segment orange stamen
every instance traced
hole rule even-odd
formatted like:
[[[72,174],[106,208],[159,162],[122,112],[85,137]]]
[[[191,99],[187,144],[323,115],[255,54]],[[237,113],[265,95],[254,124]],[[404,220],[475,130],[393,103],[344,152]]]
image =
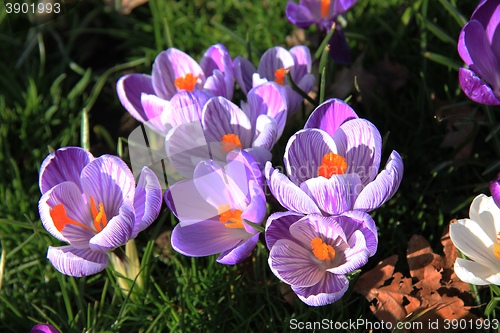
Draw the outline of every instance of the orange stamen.
[[[221,147],[222,152],[227,153],[237,148],[242,149],[242,146],[239,138],[238,135],[232,134],[227,134],[222,137],[221,142],[224,143]]]
[[[321,0],[321,13],[322,17],[323,17],[327,16],[329,12],[330,0]]]
[[[321,260],[325,260],[325,259],[329,261],[335,258],[335,251],[331,245],[328,245],[324,243],[321,239],[316,237],[311,241],[311,245],[313,250],[313,254],[319,259]]]
[[[66,225],[71,224],[87,229],[93,232],[95,232],[94,230],[83,224],[73,220],[68,217],[65,210],[63,204],[60,204],[54,207],[53,207],[51,211],[50,210],[50,215],[57,230],[60,232],[63,230]]]
[[[284,80],[285,78],[285,72],[284,68],[279,68],[281,69],[276,70],[274,74],[276,77],[277,78],[273,81],[280,85],[284,86],[285,84]]]
[[[188,91],[193,91],[199,77],[200,76],[193,77],[193,73],[189,73],[184,76],[185,77],[180,77],[175,79],[175,85],[178,89],[179,91],[183,90]]]
[[[90,196],[91,206],[92,213],[94,221],[94,226],[97,231],[98,232],[103,231],[102,230],[107,224],[107,220],[103,205],[102,203],[99,203],[99,212],[97,209],[94,200],[92,196]]]
[[[219,206],[218,210],[218,214],[220,215],[219,219],[221,223],[225,223],[225,226],[231,228],[244,228],[244,225],[242,219],[241,220],[242,211],[238,209],[231,210],[230,205],[226,204],[227,205],[223,205]]]
[[[340,175],[344,173],[347,169],[347,164],[345,158],[331,152],[329,154],[325,154],[322,160],[322,164],[318,168],[318,175],[328,179],[335,174]]]

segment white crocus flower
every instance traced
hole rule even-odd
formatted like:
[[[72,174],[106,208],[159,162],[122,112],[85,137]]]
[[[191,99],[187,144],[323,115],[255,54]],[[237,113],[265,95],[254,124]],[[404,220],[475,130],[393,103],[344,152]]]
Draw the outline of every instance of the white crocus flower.
[[[455,272],[460,279],[465,282],[477,285],[500,284],[500,209],[495,203],[492,197],[481,194],[474,199],[470,208],[470,219],[463,219],[451,224],[450,229],[450,237],[454,244],[461,252],[467,256],[470,260],[458,258],[455,263]]]

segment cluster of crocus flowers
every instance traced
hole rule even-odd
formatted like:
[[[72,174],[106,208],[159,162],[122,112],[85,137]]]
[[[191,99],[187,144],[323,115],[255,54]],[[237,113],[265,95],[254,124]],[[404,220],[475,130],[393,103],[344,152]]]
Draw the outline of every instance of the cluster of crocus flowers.
[[[160,53],[155,60],[151,75],[143,74],[130,74],[122,77],[117,83],[118,96],[122,104],[129,113],[141,122],[146,123],[160,115],[164,109],[169,107],[169,102],[178,92],[185,92],[192,93],[192,98],[205,100],[213,96],[222,96],[231,100],[234,89],[234,77],[231,57],[225,46],[221,44],[217,44],[208,48],[199,64],[187,54],[175,48],[170,48]]]
[[[270,48],[262,55],[257,68],[248,60],[240,56],[236,57],[233,64],[235,78],[240,87],[245,94],[252,88],[267,82],[272,81],[276,83],[285,97],[288,113],[291,114],[298,110],[303,100],[302,96],[292,89],[288,83],[285,76],[285,71],[289,71],[293,81],[304,93],[309,93],[312,89],[315,83],[315,78],[311,71],[312,64],[311,55],[309,49],[305,46],[300,45],[294,47],[289,51],[279,46]]]
[[[460,84],[465,94],[474,101],[482,104],[491,105],[500,105],[500,25],[500,2],[497,0],[482,0],[472,15],[470,20],[463,28],[460,35],[458,43],[458,51],[463,60],[469,68],[460,68],[459,73],[459,78]]]
[[[221,253],[217,261],[224,264],[235,264],[245,259],[252,251],[258,240],[259,232],[249,222],[259,225],[263,222],[266,214],[266,200],[263,190],[263,178],[259,169],[251,155],[242,150],[233,150],[227,156],[227,164],[223,166],[211,160],[201,161],[197,166],[192,180],[183,180],[171,186],[165,193],[164,197],[168,206],[180,221],[173,231],[171,236],[172,246],[175,250],[185,255],[198,257]]]
[[[357,2],[357,0],[300,0],[299,5],[293,1],[289,1],[286,7],[286,15],[289,22],[301,28],[307,28],[315,23],[319,30],[329,32],[333,24],[337,21],[337,17],[345,12]],[[329,41],[330,49],[330,55],[336,63],[349,64],[351,60],[351,54],[341,27],[337,23],[334,27],[335,31]]]
[[[380,134],[375,126],[365,119],[360,119],[352,109],[341,100],[332,99],[323,103],[312,113],[303,130],[291,137],[286,147],[284,161],[289,178],[273,168],[270,162],[266,163],[265,174],[269,188],[274,196],[289,212],[272,214],[268,219],[266,231],[266,243],[271,252],[269,262],[272,271],[284,282],[290,284],[301,300],[310,305],[318,306],[331,303],[339,299],[348,288],[348,281],[345,275],[365,264],[370,256],[375,254],[378,242],[376,225],[368,212],[380,206],[394,195],[400,184],[403,173],[403,163],[398,153],[393,151],[384,170],[377,175],[380,164],[382,144]]]
[[[136,187],[134,178],[128,166],[118,157],[107,155],[96,158],[85,149],[74,147],[62,148],[51,154],[44,160],[41,167],[39,184],[42,196],[39,202],[39,212],[43,225],[47,231],[59,240],[70,244],[62,247],[49,247],[47,257],[56,269],[63,274],[79,277],[97,273],[109,266],[109,252],[136,237],[138,233],[147,227],[157,218],[161,205],[161,187],[155,174],[148,167],[143,168]]]

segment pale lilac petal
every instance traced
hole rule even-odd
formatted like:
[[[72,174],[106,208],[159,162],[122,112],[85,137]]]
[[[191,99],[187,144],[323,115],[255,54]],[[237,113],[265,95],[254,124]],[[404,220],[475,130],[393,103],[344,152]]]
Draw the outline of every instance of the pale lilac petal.
[[[242,188],[248,186],[248,181],[252,180],[256,181],[258,186],[261,188],[263,187],[263,175],[258,165],[256,165],[255,161],[251,155],[251,154],[243,150],[235,150],[228,153],[226,157],[227,161],[226,172],[238,185],[238,187]],[[243,177],[242,175],[246,175]],[[244,168],[243,170],[242,165]]]
[[[124,199],[127,198],[132,201],[135,194],[135,180],[128,166],[118,157],[109,155],[103,155],[90,163],[82,170],[81,178],[82,188],[90,205],[90,197],[92,197],[97,209],[102,202],[106,217],[109,219],[118,214],[120,208]]]
[[[356,200],[353,209],[362,210],[368,212],[373,210],[379,207],[392,197],[396,192],[402,180],[404,167],[401,156],[395,151],[393,151],[385,167],[376,178],[363,189]]]
[[[274,81],[276,78],[275,74],[276,70],[283,68],[286,69],[291,68],[294,64],[294,60],[291,54],[287,50],[280,46],[276,46],[269,49],[263,54],[260,60],[258,68],[258,72],[261,78],[265,78],[270,81]]]
[[[338,154],[336,145],[332,137],[322,130],[314,129],[305,129],[297,132],[290,138],[285,149],[284,159],[285,165],[288,175],[293,182],[298,185],[310,178],[314,178],[318,176],[318,169],[322,162],[323,157],[331,152]],[[345,158],[345,154],[341,156]],[[348,161],[348,168],[350,166]]]
[[[311,250],[307,249],[295,242],[285,239],[281,239],[276,242],[270,251],[269,258],[269,263],[275,273],[282,281],[293,286],[304,287],[313,286],[321,280],[325,274],[325,271],[321,267]]]
[[[268,82],[272,82],[273,80],[268,81],[265,77],[262,77],[258,74],[260,73],[254,73],[252,76],[252,83],[253,87],[256,87],[260,85],[264,84]]]
[[[300,94],[293,90],[291,86],[287,85],[281,87],[283,92],[284,92],[286,98],[287,108],[287,115],[290,116],[294,114],[301,106],[302,103],[304,99]],[[309,74],[307,77],[310,78]]]
[[[188,74],[192,74],[195,77],[199,77],[194,89],[201,89],[205,81],[205,75],[202,69],[195,60],[185,53],[175,48],[170,48],[159,53],[154,62],[152,72],[152,80],[154,89],[157,96],[164,99],[169,100],[178,92],[178,88],[175,85],[175,79],[184,77]]]
[[[358,118],[357,114],[354,111],[348,104],[341,100],[332,98],[319,105],[311,114],[304,127],[305,128],[315,128],[323,130],[333,137],[335,133],[342,124],[347,121]]]
[[[165,201],[168,207],[181,222],[184,225],[196,223],[200,221],[208,220],[217,216],[218,216],[217,208],[208,203],[205,198],[200,195],[193,180],[183,180],[174,184],[168,188],[164,195]]]
[[[351,52],[340,24],[337,24],[334,32],[329,41],[330,48],[329,53],[335,63],[343,64],[348,65],[351,61]]]
[[[87,229],[77,225],[71,224],[67,224],[61,232],[61,233],[74,248],[81,249],[89,249],[89,243],[90,239],[96,235],[96,231]]]
[[[242,228],[229,228],[216,217],[212,219],[193,224],[187,225],[178,224],[174,229],[171,236],[172,247],[178,252],[184,255],[197,257],[210,255],[222,252],[233,248],[241,242],[250,239],[253,235],[249,234]]]
[[[278,133],[276,121],[272,118],[266,115],[260,115],[257,120],[256,125],[256,129],[257,133],[259,133],[253,142],[251,147],[260,147],[270,151],[276,142],[278,138]]]
[[[263,172],[265,167],[265,164],[272,159],[272,155],[270,151],[264,148],[260,147],[252,147],[254,148],[249,148],[245,149],[246,152],[252,156],[256,163],[259,168],[260,171]]]
[[[245,95],[249,92],[253,85],[252,82],[252,75],[257,72],[256,68],[250,61],[246,59],[241,56],[237,56],[234,60],[233,64],[234,74],[236,81]]]
[[[50,212],[56,205],[63,204],[67,217],[88,227],[93,228],[92,223],[93,219],[91,214],[90,205],[86,203],[79,188],[72,182],[68,181],[59,184],[53,187],[48,191],[43,194],[39,202],[39,211],[42,223],[45,229],[56,238],[62,241],[69,242],[62,233],[58,231],[50,214]],[[81,229],[85,228],[79,227]]]
[[[248,100],[248,116],[252,124],[255,124],[257,119],[261,115],[266,115],[272,118],[276,121],[278,130],[278,138],[280,138],[286,122],[287,114],[286,96],[284,94],[284,90],[279,87],[275,82],[268,82],[251,89],[247,96]]]
[[[208,101],[205,105],[202,116],[202,124],[206,137],[207,142],[215,142],[220,143],[224,135],[231,134],[237,135],[241,143],[243,149],[250,147],[253,140],[254,132],[253,134],[251,124],[246,114],[236,105],[223,97],[214,97]]]
[[[338,151],[338,154],[346,159],[347,167],[346,173],[357,173],[360,177],[361,181],[364,186],[374,180],[378,172],[380,166],[382,142],[380,134],[377,128],[372,123],[365,119],[355,119],[342,124],[333,137]]]
[[[155,95],[150,95],[143,93],[141,96],[141,100],[142,106],[144,110],[146,119],[144,123],[152,129],[157,133],[163,136],[167,134],[171,126],[165,126],[168,124],[163,124],[161,120],[161,116],[164,110],[168,108],[171,102],[160,98]]]
[[[459,71],[459,81],[462,88],[464,92],[469,98],[475,102],[487,105],[500,105],[500,99],[496,97],[491,87],[486,83],[470,69],[460,68]]]
[[[109,258],[106,252],[78,249],[71,246],[54,247],[49,246],[47,257],[54,267],[63,274],[76,277],[80,277],[95,274],[103,270],[109,266]]]
[[[142,93],[155,95],[155,91],[153,87],[152,76],[145,74],[129,74],[131,75],[126,75],[120,78],[117,83],[117,93],[121,103],[132,116],[141,122],[147,122],[147,117],[141,103],[141,97]]]
[[[308,196],[296,185],[289,180],[286,176],[279,172],[279,170],[272,168],[271,162],[268,162],[265,167],[265,175],[269,188],[274,196],[282,206],[289,210],[304,214],[311,214],[309,213],[321,214],[321,212],[312,199]]]
[[[290,23],[304,29],[317,22],[321,17],[314,16],[307,7],[299,5],[292,1],[289,1],[286,7],[286,17]]]
[[[372,217],[368,214],[364,212],[355,210],[345,212],[337,218],[337,222],[341,227],[345,234],[348,239],[352,234],[359,230],[363,233],[366,245],[370,256],[372,256],[376,253],[378,244],[378,231],[374,221]]]
[[[302,287],[292,286],[292,289],[303,302],[311,306],[324,306],[335,302],[343,296],[348,289],[349,282],[345,276],[326,273],[323,278],[323,279],[313,286],[309,287]]]
[[[201,121],[201,117],[203,108],[206,102],[213,96],[201,91],[196,90],[192,92],[182,91],[174,95],[168,106],[161,115],[161,122],[165,125],[167,129],[186,123],[197,121]]]
[[[181,175],[187,178],[192,178],[195,167],[203,160],[206,160],[211,158],[208,145],[205,138],[205,134],[201,125],[201,121],[196,121],[187,123],[181,124],[171,129],[165,138],[165,147],[167,156],[174,167]]]
[[[65,181],[72,181],[82,192],[82,188],[80,182],[80,176],[81,172],[85,166],[95,159],[92,154],[84,149],[77,147],[64,147],[66,148],[61,148],[47,156],[43,162],[40,169],[39,186],[42,194],[46,192],[54,186]]]
[[[290,53],[294,59],[295,64],[291,69],[291,75],[294,82],[298,82],[307,74],[311,73],[311,69],[312,65],[311,55],[308,47],[303,45],[299,45],[290,49]]]
[[[217,96],[222,96],[227,98],[232,99],[234,88],[234,77],[232,60],[230,55],[226,48],[223,44],[217,44],[210,47],[205,53],[200,62],[200,66],[203,70],[208,81],[210,76],[215,75],[215,70],[219,70],[222,75],[224,83],[224,94],[213,94]],[[207,88],[207,85],[205,84],[204,88]]]
[[[37,324],[39,325],[35,325],[31,330],[30,333],[59,333],[61,332],[51,325],[47,324]]]
[[[331,215],[337,215],[353,208],[354,203],[362,187],[359,176],[356,174],[347,174],[343,175],[334,175],[329,179],[322,177],[311,178],[302,183],[300,187],[308,196],[312,198],[318,207],[324,212]]]
[[[492,51],[491,47],[486,36],[483,26],[478,21],[472,20],[463,29],[465,35],[464,37],[465,45],[467,48],[473,63],[469,67],[478,75],[487,82],[495,89],[500,89],[499,63]]]
[[[258,185],[255,181],[251,180],[248,185],[250,192],[251,200],[249,204],[243,212],[241,216],[242,219],[251,222],[261,225],[267,213],[266,199],[263,190]],[[252,233],[258,232],[252,227],[244,223],[247,232]]]
[[[94,251],[109,251],[114,249],[127,243],[131,236],[134,230],[134,226],[136,218],[132,200],[125,199],[119,210],[119,214],[110,219],[104,229],[92,238],[89,243],[90,248]]]
[[[370,255],[367,249],[364,236],[361,231],[357,230],[351,236],[348,240],[349,248],[342,252],[343,259],[343,263],[333,268],[327,269],[328,272],[339,275],[346,274],[358,269],[366,264]]]
[[[134,207],[136,219],[133,232],[130,238],[135,238],[139,232],[145,229],[157,218],[161,208],[162,202],[162,190],[157,177],[152,170],[146,167],[143,167],[136,188],[134,200]]]
[[[265,237],[267,246],[269,250],[273,247],[276,242],[281,239],[287,239],[292,241],[296,241],[294,237],[290,233],[289,229],[291,225],[299,220],[304,217],[304,215],[289,211],[284,212],[279,212],[271,214],[268,218],[266,224]]]
[[[241,262],[247,258],[251,253],[255,247],[259,238],[259,234],[255,234],[255,235],[246,241],[241,244],[237,245],[235,248],[224,251],[221,254],[217,259],[217,263],[218,262],[222,264],[234,265]]]

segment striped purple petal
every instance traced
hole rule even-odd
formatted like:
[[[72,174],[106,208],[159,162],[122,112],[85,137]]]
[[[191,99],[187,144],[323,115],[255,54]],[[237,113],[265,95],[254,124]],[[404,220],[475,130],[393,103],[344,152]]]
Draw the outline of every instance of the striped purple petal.
[[[367,249],[363,233],[359,229],[351,235],[348,240],[348,246],[350,247],[342,252],[342,263],[335,267],[326,270],[334,274],[341,275],[349,273],[354,271],[358,269],[366,264],[370,255]]]
[[[310,249],[307,249],[295,242],[287,239],[279,239],[273,246],[270,251],[269,259],[269,263],[273,270],[281,280],[290,285],[301,287],[309,287],[314,285],[320,281],[325,274],[325,270],[321,268],[321,265]]]
[[[347,165],[347,169],[346,173],[357,173],[359,176],[364,187],[375,178],[378,172],[380,166],[382,142],[380,134],[377,128],[372,123],[365,119],[355,119],[342,124],[333,137],[337,148],[338,154],[346,159]]]
[[[135,238],[139,232],[145,229],[157,218],[161,208],[162,202],[162,190],[158,179],[152,170],[143,166],[136,188],[134,200],[134,207],[136,219],[134,226],[133,232],[130,238]]]
[[[375,223],[372,217],[368,214],[364,212],[357,210],[351,210],[353,211],[348,211],[337,217],[336,221],[341,227],[345,234],[348,239],[352,234],[359,230],[363,233],[366,244],[366,247],[368,251],[370,256],[373,256],[376,252],[378,244],[378,231],[376,227]]]
[[[57,150],[46,157],[42,164],[40,169],[39,186],[42,194],[46,192],[56,185],[66,181],[72,181],[82,192],[82,188],[80,182],[80,174],[84,167],[92,161],[94,160],[93,155],[84,149],[77,147],[66,147]]]
[[[259,238],[259,232],[252,237],[246,241],[242,241],[235,247],[231,249],[222,252],[220,256],[217,258],[217,262],[224,264],[233,265],[241,262],[247,258],[251,253],[255,247]]]
[[[260,76],[261,77],[265,78],[269,81],[273,81],[276,79],[275,72],[279,69],[283,68],[286,69],[291,68],[294,64],[294,60],[291,54],[287,50],[280,46],[276,46],[269,49],[264,53],[260,60],[259,65],[257,70]]]
[[[291,24],[296,25],[297,27],[305,29],[316,22],[322,18],[312,14],[306,6],[298,5],[293,1],[289,1],[286,7],[286,16],[288,20]]]
[[[234,74],[236,81],[245,95],[251,90],[253,86],[252,81],[252,75],[257,72],[256,68],[250,61],[246,59],[241,56],[237,56],[234,60],[233,64]]]
[[[323,130],[333,137],[335,133],[344,122],[358,118],[357,114],[354,111],[348,104],[341,100],[333,98],[326,101],[320,105],[312,112],[303,128],[315,128]]]
[[[282,206],[289,210],[304,214],[311,214],[309,213],[321,214],[321,212],[312,199],[308,196],[296,185],[289,180],[286,176],[279,172],[279,170],[272,168],[271,162],[268,162],[265,167],[265,175],[269,188],[274,196]]]
[[[247,96],[248,102],[247,114],[254,127],[257,120],[260,115],[266,115],[272,118],[276,121],[278,130],[277,138],[280,138],[286,122],[287,114],[287,110],[286,97],[283,90],[275,82],[268,82],[254,88],[249,91]]]
[[[146,122],[143,122],[157,133],[163,136],[167,134],[171,127],[166,124],[162,122],[162,115],[164,111],[170,106],[170,101],[165,100],[160,98],[155,95],[150,95],[143,93],[141,96],[141,103],[145,113]]]
[[[141,122],[146,122],[147,118],[141,102],[141,96],[143,93],[151,95],[156,95],[153,86],[152,76],[145,74],[130,74],[122,77],[118,80],[116,89],[120,101],[127,111],[135,118]]]
[[[203,70],[207,79],[207,81],[210,80],[210,76],[215,76],[215,71],[218,70],[222,74],[223,84],[224,88],[220,88],[224,94],[213,94],[217,96],[222,96],[232,100],[234,88],[234,77],[232,60],[230,55],[226,48],[223,44],[217,44],[208,48],[200,62],[200,66]],[[207,89],[207,84],[203,87]],[[220,85],[217,82],[217,87]]]
[[[471,70],[464,68],[459,68],[459,81],[463,91],[469,98],[475,102],[487,105],[500,105],[500,98],[495,95],[492,88]]]
[[[356,209],[368,212],[373,210],[379,207],[392,197],[396,192],[402,180],[404,167],[401,156],[395,151],[393,151],[384,169],[380,173],[375,180],[374,180],[365,186],[357,198],[353,208]]]
[[[95,274],[103,270],[109,266],[109,258],[107,253],[98,251],[93,251],[89,249],[77,249],[71,246],[54,247],[49,246],[47,257],[54,267],[63,274],[75,277],[80,277]]]
[[[290,233],[289,229],[291,225],[299,220],[305,215],[289,211],[288,211],[286,212],[279,212],[271,214],[268,218],[266,225],[265,236],[266,242],[268,249],[271,249],[278,240],[283,239],[287,239],[295,242],[295,239]]]
[[[348,289],[349,282],[344,275],[337,275],[329,273],[326,273],[320,281],[311,287],[302,287],[292,286],[292,289],[303,302],[311,306],[324,306],[335,302],[343,296]]]

